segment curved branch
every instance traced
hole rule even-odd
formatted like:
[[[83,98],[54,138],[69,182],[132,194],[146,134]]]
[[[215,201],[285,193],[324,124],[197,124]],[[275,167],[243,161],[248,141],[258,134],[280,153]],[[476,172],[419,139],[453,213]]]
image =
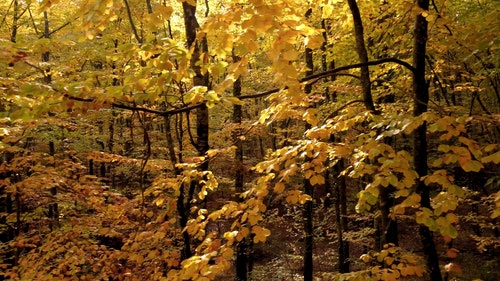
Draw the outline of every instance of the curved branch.
[[[343,66],[333,69],[307,76],[298,81],[302,83],[323,78],[336,75],[344,75],[351,76],[350,74],[340,73],[339,72],[352,69],[359,68],[363,66],[372,66],[392,62],[400,65],[415,73],[415,68],[410,64],[397,58],[384,58],[381,59],[364,63],[360,63]],[[202,107],[205,103],[203,102],[196,104],[175,109],[162,111],[141,107],[128,105],[120,102],[112,102],[111,106],[122,109],[133,110],[155,114],[159,116],[169,116],[190,111]],[[239,100],[263,97],[280,91],[280,88],[275,88],[260,93],[249,95],[243,95],[239,97]],[[89,98],[81,98],[72,96],[66,93],[64,96],[73,100],[85,102],[93,102],[97,99]]]
[[[371,66],[378,65],[386,63],[391,62],[401,65],[409,70],[413,73],[415,73],[415,68],[409,63],[399,59],[395,58],[385,58],[373,61],[369,61],[365,63],[360,63],[343,66],[326,71],[307,76],[299,80],[300,84],[314,79],[318,79],[325,78],[336,75],[340,75],[351,76],[351,75],[343,73],[337,73],[343,71],[362,67],[367,66]],[[257,98],[269,95],[280,91],[280,88],[276,88],[267,91],[251,95],[243,95],[238,98],[243,99]],[[355,76],[356,79],[360,77]]]
[[[305,82],[313,79],[320,78],[324,78],[345,70],[348,70],[365,66],[373,66],[382,64],[390,62],[398,64],[404,67],[413,73],[417,70],[409,63],[399,59],[395,58],[383,58],[378,60],[373,61],[369,61],[365,63],[360,63],[343,66],[333,69],[315,74],[305,77],[299,80],[301,82]]]
[[[137,41],[141,44],[143,43],[143,38],[140,37],[138,33],[137,29],[132,17],[131,10],[129,4],[127,0],[124,0],[126,10],[131,27],[134,35]]]

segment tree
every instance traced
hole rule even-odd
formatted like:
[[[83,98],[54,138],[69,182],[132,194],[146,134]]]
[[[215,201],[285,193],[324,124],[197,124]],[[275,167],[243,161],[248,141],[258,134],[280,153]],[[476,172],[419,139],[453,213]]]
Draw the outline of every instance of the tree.
[[[459,278],[488,280],[488,270],[479,271],[462,260],[472,260],[494,270],[495,259],[486,253],[499,245],[495,223],[500,212],[497,169],[500,164],[497,33],[498,9],[493,0],[479,3],[417,1],[417,6],[401,1],[323,1],[315,4],[302,1],[107,1],[12,1],[0,4],[0,124],[0,203],[0,265],[3,278],[47,280],[71,279],[92,280],[207,280],[290,279],[301,274],[304,279],[382,280]],[[422,246],[414,238],[414,231],[420,230]],[[393,221],[403,226],[392,230]],[[473,244],[482,254],[469,250]]]
[[[419,7],[424,11],[417,15],[415,21],[413,60],[415,71],[413,79],[414,116],[419,116],[427,111],[427,107],[429,99],[428,88],[428,84],[425,77],[426,70],[425,63],[426,49],[428,34],[427,29],[428,27],[427,20],[422,13],[429,10],[429,1],[425,0],[417,1]],[[414,134],[413,155],[413,159],[416,171],[420,178],[426,177],[428,168],[427,161],[428,161],[427,150],[427,127],[425,122],[417,128]],[[421,225],[419,229],[427,264],[431,279],[436,281],[443,280],[439,268],[439,263],[432,233],[427,226]],[[417,182],[416,193],[422,198],[420,203],[423,208],[431,209],[430,193],[429,189],[421,179]]]

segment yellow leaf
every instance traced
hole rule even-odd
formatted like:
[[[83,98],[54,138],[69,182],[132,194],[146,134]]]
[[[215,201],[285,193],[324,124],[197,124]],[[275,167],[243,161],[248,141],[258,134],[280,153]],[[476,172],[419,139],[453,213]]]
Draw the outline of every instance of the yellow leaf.
[[[164,199],[163,198],[159,198],[155,200],[155,202],[156,206],[160,206],[164,203]]]
[[[316,35],[312,35],[314,36],[307,36],[305,39],[305,46],[311,49],[316,49],[322,46],[324,39],[322,36]]]
[[[312,185],[321,185],[325,183],[325,179],[322,175],[316,174],[317,175],[313,175],[310,179],[311,186]]]
[[[330,18],[332,16],[333,10],[333,6],[329,4],[322,7],[322,18],[325,19]]]
[[[237,237],[236,235],[236,240],[238,241],[242,241],[250,232],[250,230],[246,227],[242,227],[238,232]]]
[[[252,233],[256,234],[255,235],[253,241],[254,239],[254,243],[265,242],[267,237],[268,236],[269,236],[271,232],[267,229],[256,225],[252,227]]]
[[[160,5],[156,7],[156,12],[157,12],[162,16],[163,20],[168,20],[173,12],[173,8],[170,6],[166,6]]]
[[[494,150],[498,147],[498,144],[491,144],[487,145],[484,149],[485,152],[490,152]]]
[[[278,182],[278,184],[277,182],[274,188],[274,192],[279,194],[284,192],[285,188],[285,186],[282,182]]]
[[[218,150],[212,149],[211,149],[206,152],[206,153],[208,157],[213,157],[218,154]]]
[[[371,261],[371,259],[372,259],[370,255],[366,254],[364,254],[360,256],[360,258],[363,262],[367,263]]]
[[[481,160],[482,163],[487,163],[492,162],[496,164],[499,164],[500,162],[500,151],[497,151],[496,153],[483,157]]]
[[[479,161],[468,159],[466,159],[459,157],[459,162],[462,168],[465,172],[471,172],[471,171],[475,172],[479,172],[484,166]],[[498,159],[500,162],[500,152],[499,155],[499,159]]]

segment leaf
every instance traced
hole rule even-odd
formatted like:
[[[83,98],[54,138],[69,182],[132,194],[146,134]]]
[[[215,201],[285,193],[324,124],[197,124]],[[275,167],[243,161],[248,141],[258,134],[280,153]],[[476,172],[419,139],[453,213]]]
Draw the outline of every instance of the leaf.
[[[155,204],[156,206],[160,206],[163,205],[164,201],[164,200],[163,198],[159,198],[155,200]]]
[[[325,183],[325,179],[322,175],[318,174],[316,174],[312,176],[309,180],[312,186],[313,185],[321,185]]]
[[[256,225],[252,227],[252,233],[254,233],[254,240],[253,238],[254,243],[265,242],[267,238],[271,233],[268,229]]]
[[[455,259],[458,255],[458,254],[460,251],[454,248],[451,248],[446,251],[446,257],[453,259]]]
[[[482,158],[481,157],[481,162],[486,164],[487,163],[492,162],[496,164],[499,164],[500,162],[500,151],[497,151],[496,153],[486,156]]]
[[[285,187],[284,183],[280,181],[281,182],[276,183],[275,187],[274,188],[274,192],[280,194],[284,192],[285,188]]]
[[[456,263],[452,263],[454,262],[450,263],[449,263],[444,266],[445,271],[448,272],[459,274],[462,274],[463,272],[460,266]]]
[[[484,167],[481,163],[481,162],[474,160],[459,158],[459,163],[464,171],[467,172],[478,172]],[[499,162],[500,160],[500,153],[499,155]]]
[[[361,260],[366,263],[370,262],[372,259],[372,257],[371,256],[367,254],[364,254],[360,256],[360,260]]]

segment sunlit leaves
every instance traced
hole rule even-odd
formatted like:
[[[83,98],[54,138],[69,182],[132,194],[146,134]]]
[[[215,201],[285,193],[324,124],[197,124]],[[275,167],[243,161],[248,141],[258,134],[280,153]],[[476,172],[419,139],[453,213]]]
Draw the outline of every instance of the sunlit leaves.
[[[360,260],[370,266],[368,270],[355,273],[351,273],[356,281],[357,276],[365,278],[360,280],[365,280],[369,278],[376,280],[400,280],[401,277],[412,276],[422,277],[425,271],[425,267],[419,257],[412,253],[404,252],[401,248],[391,244],[386,244],[380,252],[371,252],[360,256]],[[349,278],[350,281],[353,278]]]
[[[254,243],[265,242],[267,237],[272,233],[268,230],[268,229],[260,227],[261,226],[256,225],[252,227],[252,232],[254,235],[254,239],[253,237]]]
[[[102,32],[107,26],[110,21],[118,19],[116,15],[119,12],[123,5],[123,1],[113,0],[96,0],[98,1],[93,1],[84,5],[80,11],[80,15],[82,16],[83,20],[83,28],[87,39],[94,39],[97,32]]]

